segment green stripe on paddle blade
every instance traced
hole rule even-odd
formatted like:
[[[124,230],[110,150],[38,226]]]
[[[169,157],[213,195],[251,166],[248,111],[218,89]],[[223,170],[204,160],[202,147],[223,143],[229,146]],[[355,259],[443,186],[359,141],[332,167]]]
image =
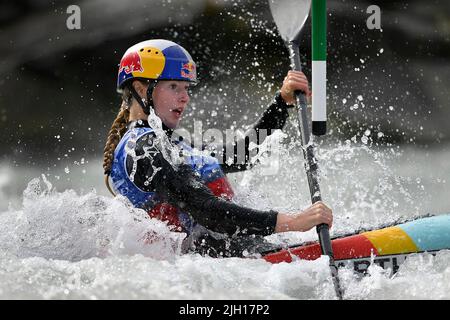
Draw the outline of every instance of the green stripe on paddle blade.
[[[326,35],[327,23],[326,0],[314,0],[312,6],[312,59],[316,61],[326,61],[327,39]]]

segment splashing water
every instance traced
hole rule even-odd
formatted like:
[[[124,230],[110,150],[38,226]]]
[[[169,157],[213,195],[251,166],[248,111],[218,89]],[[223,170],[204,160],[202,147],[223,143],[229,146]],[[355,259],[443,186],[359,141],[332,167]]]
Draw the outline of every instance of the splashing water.
[[[181,255],[181,244],[185,235],[171,231],[165,223],[149,218],[143,210],[133,208],[124,197],[111,198],[93,191],[75,192],[77,180],[70,180],[70,186],[57,191],[54,185],[61,184],[63,179],[56,180],[48,174],[31,180],[20,197],[21,203],[0,213],[0,298],[42,299],[205,299],[213,296],[218,299],[335,299],[326,257],[313,261],[299,261],[274,265],[258,259],[215,259],[192,254]],[[407,218],[439,208],[448,208],[447,197],[435,198],[444,188],[447,177],[440,174],[428,176],[424,172],[433,164],[427,158],[440,163],[449,156],[446,151],[418,155],[417,150],[401,152],[395,148],[380,148],[349,141],[332,145],[322,145],[317,149],[321,178],[320,183],[324,201],[332,207],[335,217],[332,235],[354,232],[360,228],[373,228],[399,218]],[[339,274],[344,291],[344,299],[449,299],[450,252],[443,251],[434,256],[420,253],[406,260],[395,275],[374,265],[369,268],[369,274],[364,278],[347,268],[340,269]],[[259,160],[263,162],[251,170],[231,175],[230,179],[235,189],[238,203],[259,209],[272,209],[284,212],[297,212],[307,207],[310,201],[303,165],[303,157],[297,145],[293,144],[288,148],[279,149],[279,165],[277,175],[264,175],[264,156]],[[290,244],[318,239],[315,230],[303,233],[288,233],[266,237],[270,242]],[[5,186],[15,188],[9,174],[10,170],[1,167],[0,192],[5,199]],[[90,167],[69,167],[71,176],[76,177],[81,168],[89,173],[99,171],[100,164],[90,160]],[[419,165],[426,163],[430,166],[420,167],[405,168],[405,160],[411,158]],[[275,140],[284,138],[274,135]],[[98,184],[102,189],[100,176]]]
[[[53,189],[52,185],[43,174],[42,179],[34,178],[23,193],[23,210],[3,212],[0,217],[2,231],[0,237],[0,248],[20,258],[39,256],[48,259],[59,259],[73,261],[118,254],[130,254],[139,253],[149,255],[156,259],[167,259],[180,252],[183,234],[170,232],[166,224],[154,219],[150,219],[144,211],[132,207],[125,198],[119,196],[114,199],[99,196],[92,192],[82,195],[78,195],[72,190],[67,190],[61,193]]]

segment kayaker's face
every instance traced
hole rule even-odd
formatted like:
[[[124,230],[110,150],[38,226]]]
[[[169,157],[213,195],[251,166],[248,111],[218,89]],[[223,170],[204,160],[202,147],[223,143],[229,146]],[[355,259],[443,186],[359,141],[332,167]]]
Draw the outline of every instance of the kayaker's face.
[[[189,96],[189,83],[185,81],[159,81],[156,86],[153,92],[153,97],[154,107],[156,115],[160,117],[163,123],[169,128],[173,129],[177,127],[182,117],[182,115],[190,99]]]

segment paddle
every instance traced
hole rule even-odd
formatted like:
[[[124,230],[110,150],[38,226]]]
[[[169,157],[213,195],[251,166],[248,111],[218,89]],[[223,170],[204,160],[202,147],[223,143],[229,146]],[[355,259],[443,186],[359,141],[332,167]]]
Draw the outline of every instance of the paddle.
[[[271,12],[280,34],[285,42],[290,54],[291,66],[294,70],[302,71],[301,66],[299,48],[301,30],[308,16],[311,4],[311,0],[269,0]],[[305,166],[312,202],[313,204],[321,200],[321,195],[318,180],[318,168],[317,161],[314,155],[314,146],[310,140],[310,134],[308,125],[307,106],[306,98],[303,92],[296,91],[297,111],[300,128],[301,143],[305,160]],[[329,256],[330,268],[337,297],[342,300],[342,293],[340,287],[337,268],[335,262],[330,238],[328,225],[322,224],[315,227],[318,233],[322,254]],[[325,20],[321,19],[322,23],[326,22],[326,11],[325,0],[313,0],[313,10],[317,13],[325,13]],[[319,129],[323,129],[323,125],[319,125]],[[322,42],[322,51],[324,47]],[[317,89],[313,86],[313,90]]]

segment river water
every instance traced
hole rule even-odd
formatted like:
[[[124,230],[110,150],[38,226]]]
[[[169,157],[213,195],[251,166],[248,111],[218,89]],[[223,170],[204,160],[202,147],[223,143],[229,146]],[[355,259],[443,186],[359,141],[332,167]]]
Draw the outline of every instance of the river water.
[[[216,259],[194,255],[179,255],[179,247],[184,234],[171,232],[164,223],[146,217],[143,211],[133,208],[121,197],[112,198],[104,187],[100,159],[85,158],[48,168],[17,167],[6,161],[0,164],[0,299],[212,299],[335,299],[334,291],[326,258],[273,265],[259,259]],[[450,145],[436,145],[429,148],[410,146],[376,146],[358,138],[344,142],[321,144],[317,150],[321,173],[320,182],[324,201],[334,210],[334,222],[331,235],[348,234],[360,229],[369,229],[399,220],[427,214],[444,214],[450,211],[449,183],[450,179]],[[427,254],[414,255],[403,264],[395,275],[373,264],[369,269],[369,274],[363,277],[345,268],[338,270],[346,299],[450,299],[450,251],[443,251],[434,256]],[[236,202],[256,208],[295,212],[307,207],[310,201],[302,157],[296,147],[280,153],[277,176],[263,174],[264,162],[248,171],[229,176],[237,194]],[[304,233],[290,233],[268,236],[269,240],[276,243],[297,243],[313,240],[317,237],[314,230]],[[143,237],[152,237],[152,244],[144,244]]]

